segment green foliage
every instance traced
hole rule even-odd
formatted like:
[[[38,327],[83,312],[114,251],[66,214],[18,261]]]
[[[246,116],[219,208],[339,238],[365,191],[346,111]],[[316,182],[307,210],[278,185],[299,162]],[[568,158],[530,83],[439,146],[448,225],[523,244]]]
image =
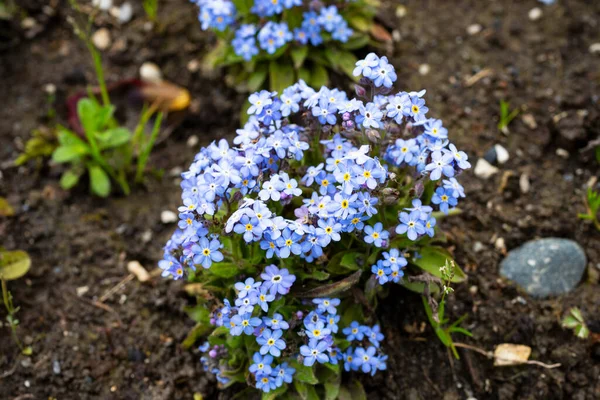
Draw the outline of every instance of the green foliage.
[[[446,296],[454,290],[448,285],[453,282],[456,274],[456,268],[453,261],[446,261],[444,265],[440,269],[440,276],[442,280],[442,296],[439,305],[430,294],[422,296],[423,303],[429,322],[440,341],[451,350],[454,355],[458,360],[459,356],[453,341],[452,334],[459,333],[471,337],[473,333],[459,326],[467,317],[467,313],[454,322],[449,324],[450,320],[445,317]]]
[[[7,313],[6,319],[9,327],[10,327],[13,340],[20,350],[25,355],[31,355],[32,351],[31,347],[24,347],[21,343],[16,332],[19,321],[16,317],[19,307],[14,307],[12,295],[8,290],[6,281],[17,279],[25,275],[31,266],[31,261],[29,256],[26,252],[18,250],[14,251],[7,251],[0,247],[0,281],[1,285],[3,302]]]
[[[15,212],[13,208],[9,203],[4,197],[0,197],[0,217],[6,217],[13,216]]]
[[[214,32],[218,37],[218,42],[211,52],[205,56],[204,63],[207,68],[227,67],[229,77],[228,82],[234,85],[238,90],[254,92],[260,89],[276,90],[280,92],[300,79],[316,89],[328,84],[330,74],[334,72],[348,77],[353,80],[358,79],[352,75],[357,58],[353,52],[364,47],[379,37],[372,35],[378,3],[370,0],[357,0],[340,7],[340,13],[355,32],[345,44],[332,39],[329,33],[323,32],[324,43],[317,47],[302,45],[296,42],[287,43],[270,56],[263,51],[249,62],[236,55],[230,43],[234,36],[234,32],[231,28],[223,32]],[[256,23],[256,16],[249,12],[254,3],[253,0],[233,0],[240,23]],[[302,24],[302,8],[297,7],[283,11],[282,20],[287,23],[291,31]]]
[[[35,161],[38,167],[41,166],[44,159],[50,157],[58,145],[56,134],[54,130],[49,131],[38,129],[32,131],[32,137],[26,142],[24,150],[15,161],[15,165],[19,166],[25,164],[31,160]]]
[[[578,214],[578,218],[592,221],[596,229],[600,231],[600,221],[598,216],[600,209],[600,192],[595,191],[590,187],[587,192],[587,195],[585,199],[587,211],[584,215],[583,213]]]
[[[158,0],[143,0],[143,7],[147,16],[152,22],[156,22],[157,18],[158,6]]]
[[[589,329],[586,324],[580,309],[576,307],[574,307],[569,310],[569,314],[562,320],[562,327],[573,330],[574,334],[579,338],[583,339],[587,339],[590,333]]]
[[[510,111],[509,107],[509,103],[501,99],[500,104],[500,113],[498,125],[498,129],[504,134],[508,134],[508,126],[519,113],[521,111],[517,108],[511,111]]]

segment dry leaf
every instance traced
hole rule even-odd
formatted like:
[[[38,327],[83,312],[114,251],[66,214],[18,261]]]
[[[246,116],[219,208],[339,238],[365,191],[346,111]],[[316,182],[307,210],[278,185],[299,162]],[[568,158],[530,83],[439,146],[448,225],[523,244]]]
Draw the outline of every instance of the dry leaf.
[[[370,32],[373,37],[378,40],[382,42],[391,42],[393,39],[391,35],[382,25],[374,23],[371,27]]]
[[[524,345],[510,344],[505,343],[497,346],[494,352],[494,366],[511,366],[525,364],[528,360],[532,350],[529,346]]]
[[[188,90],[171,83],[163,81],[158,83],[148,83],[141,88],[141,92],[145,100],[149,103],[155,105],[163,111],[180,111],[186,109],[190,103],[190,95]]]

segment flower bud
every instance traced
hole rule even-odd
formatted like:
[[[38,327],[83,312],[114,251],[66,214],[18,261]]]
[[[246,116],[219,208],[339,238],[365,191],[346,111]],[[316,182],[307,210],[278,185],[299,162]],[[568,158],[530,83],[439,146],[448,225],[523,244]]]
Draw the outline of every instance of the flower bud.
[[[209,356],[212,358],[216,358],[217,356],[217,351],[214,349],[213,349],[209,351]]]
[[[394,196],[399,197],[399,191],[395,188],[388,188],[390,187],[382,189],[382,192],[384,196]]]
[[[355,91],[357,96],[362,97],[366,97],[367,92],[365,88],[359,85],[355,85]]]
[[[297,311],[296,316],[298,319],[302,319],[303,317],[303,312],[301,311]]]
[[[343,121],[346,121],[350,120],[351,116],[352,115],[348,112],[344,112],[346,113],[343,113],[342,117]]]
[[[413,197],[420,198],[424,191],[424,185],[422,180],[418,180],[413,188],[415,192],[415,196]]]
[[[384,196],[383,199],[383,204],[388,205],[393,205],[397,203],[398,201],[398,197],[396,196]]]
[[[378,143],[381,138],[381,135],[379,131],[375,129],[370,129],[370,128],[366,130],[366,135],[367,139],[373,143]]]

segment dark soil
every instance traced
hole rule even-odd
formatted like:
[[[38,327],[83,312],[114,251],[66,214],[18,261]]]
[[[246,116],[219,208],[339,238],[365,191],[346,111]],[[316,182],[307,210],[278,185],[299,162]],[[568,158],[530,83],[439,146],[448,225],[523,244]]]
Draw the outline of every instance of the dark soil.
[[[460,349],[461,360],[453,360],[427,325],[420,298],[398,287],[383,303],[381,320],[386,336],[388,371],[363,381],[371,399],[600,399],[600,343],[578,339],[560,327],[560,320],[571,306],[580,306],[592,330],[600,333],[600,233],[575,217],[584,210],[583,197],[587,183],[600,172],[592,156],[579,150],[600,134],[599,86],[600,82],[599,55],[590,53],[589,46],[600,40],[600,2],[562,0],[548,8],[535,1],[402,1],[408,12],[405,18],[394,18],[397,5],[388,1],[381,14],[382,22],[401,34],[391,57],[399,73],[399,81],[405,90],[427,89],[430,109],[449,128],[454,142],[470,154],[473,163],[497,142],[508,148],[511,158],[492,179],[482,180],[470,172],[463,178],[468,196],[461,206],[465,213],[442,223],[458,262],[468,273],[468,281],[457,286],[448,306],[452,319],[468,313],[466,324],[475,337],[455,339],[490,351],[499,343],[528,344],[533,350],[531,359],[562,366],[552,370],[537,366],[495,367],[482,354]],[[48,123],[45,84],[57,86],[56,110],[62,123],[66,119],[65,99],[94,81],[90,57],[65,20],[72,13],[62,4],[52,13],[43,13],[43,2],[25,1],[22,6],[39,24],[36,35],[27,35],[17,23],[2,23],[0,31],[0,92],[5,100],[0,110],[0,194],[16,207],[17,216],[0,220],[0,246],[28,251],[34,263],[26,278],[9,283],[16,303],[21,306],[19,336],[34,349],[31,357],[20,356],[5,326],[0,329],[0,398],[5,399],[188,399],[198,392],[206,398],[229,398],[230,392],[218,393],[215,380],[202,372],[197,354],[179,346],[193,324],[182,309],[190,302],[179,283],[156,278],[145,284],[133,279],[100,304],[98,300],[127,276],[126,263],[135,259],[152,271],[174,226],[161,224],[160,211],[176,209],[180,200],[176,169],[187,168],[199,146],[234,133],[243,96],[225,87],[222,76],[188,71],[188,62],[199,59],[210,44],[208,36],[200,31],[193,6],[181,0],[160,1],[160,29],[145,31],[142,7],[136,4],[134,20],[123,27],[111,25],[105,17],[98,22],[111,28],[114,42],[126,40],[103,54],[108,82],[134,77],[144,60],[159,64],[166,78],[191,90],[193,105],[181,123],[151,156],[151,164],[166,173],[126,198],[115,196],[105,200],[90,197],[83,187],[67,193],[58,188],[60,167],[11,166],[33,129]],[[548,300],[532,299],[498,275],[498,265],[504,255],[500,237],[509,251],[530,239],[553,236],[575,239],[585,250],[590,264],[582,283],[571,294]],[[501,98],[532,115],[538,126],[532,129],[519,115],[506,136],[496,128]],[[528,19],[529,9],[540,6],[544,15],[534,23]],[[527,194],[521,192],[518,180],[526,173],[532,186]],[[483,31],[469,36],[467,26],[480,23]],[[186,143],[193,134],[201,140],[193,147]],[[418,72],[423,63],[431,68],[426,76]],[[569,157],[557,156],[557,148],[569,151]]]

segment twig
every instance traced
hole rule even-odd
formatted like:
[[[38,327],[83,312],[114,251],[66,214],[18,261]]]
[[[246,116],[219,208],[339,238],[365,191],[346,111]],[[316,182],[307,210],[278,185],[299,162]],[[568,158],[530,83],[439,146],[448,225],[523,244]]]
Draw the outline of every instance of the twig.
[[[485,356],[490,359],[494,359],[502,361],[508,361],[515,362],[515,360],[507,358],[495,356],[492,352],[485,351],[485,350],[477,347],[462,343],[454,343],[454,346],[467,349],[472,350],[481,354]],[[556,368],[562,365],[559,363],[552,364],[548,364],[535,360],[528,360],[521,363],[523,364],[536,365],[547,369],[551,369]]]
[[[126,284],[134,278],[134,274],[129,274],[117,284],[107,291],[99,298],[98,303],[102,303],[106,300],[116,292],[126,285]]]
[[[478,72],[465,80],[465,86],[468,87],[472,86],[480,80],[488,76],[493,75],[494,71],[493,69],[489,68],[484,68],[484,69]]]
[[[86,299],[87,298],[77,296],[69,292],[67,292],[68,294],[84,303],[94,307],[99,308],[112,314],[114,314],[118,321],[119,325],[123,325],[123,321],[121,319],[119,314],[111,307],[98,301],[94,301]]]

